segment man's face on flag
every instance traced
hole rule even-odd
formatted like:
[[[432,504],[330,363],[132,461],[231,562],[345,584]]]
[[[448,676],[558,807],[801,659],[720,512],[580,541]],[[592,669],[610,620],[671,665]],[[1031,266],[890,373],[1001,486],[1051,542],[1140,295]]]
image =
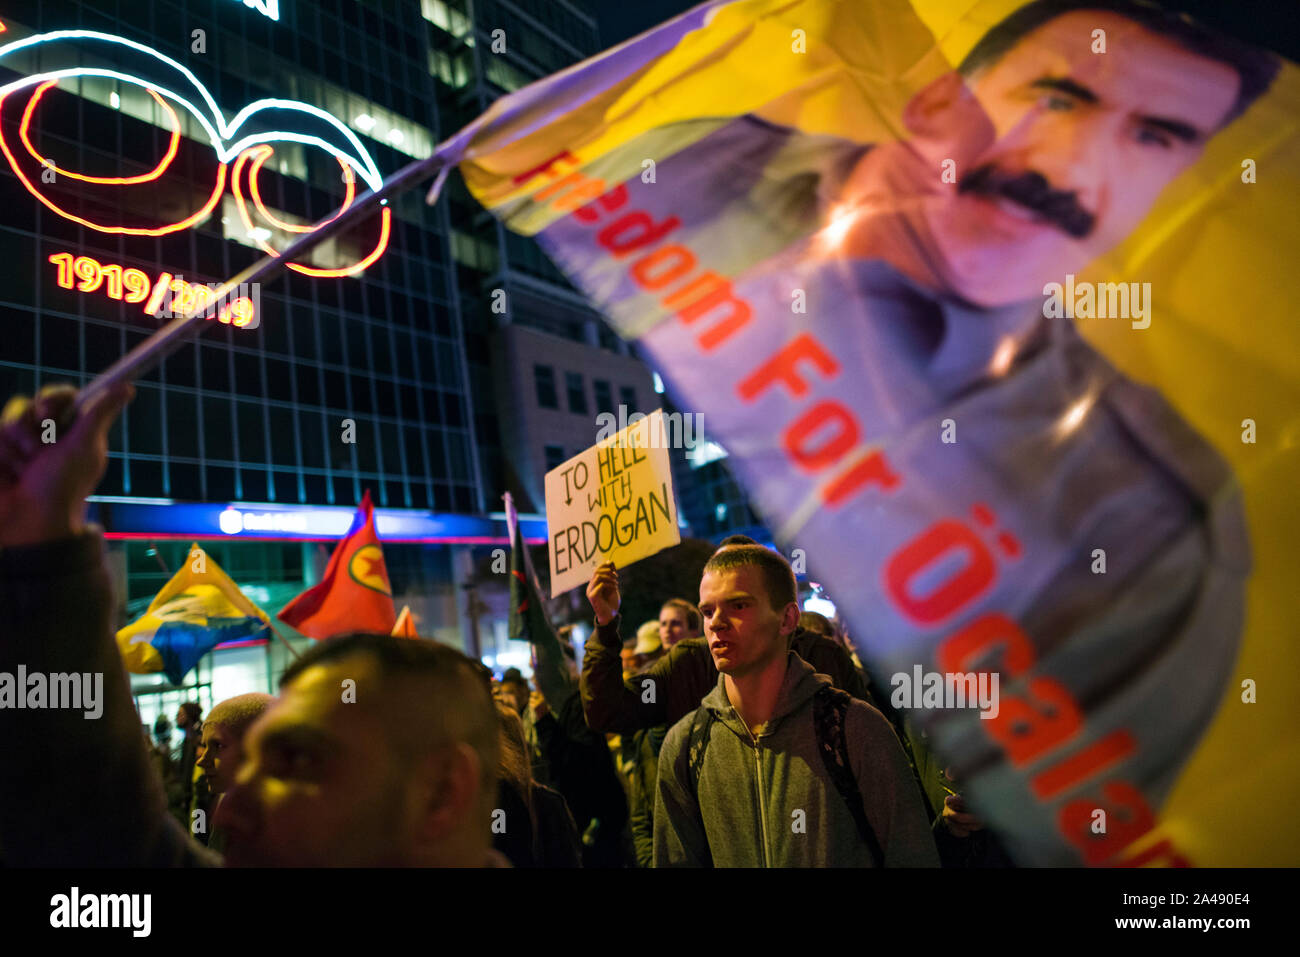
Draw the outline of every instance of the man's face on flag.
[[[900,192],[919,190],[921,203],[904,203],[902,213],[921,240],[940,284],[975,304],[994,307],[1041,296],[1044,283],[1059,282],[1123,240],[1146,215],[1163,188],[1197,159],[1235,101],[1241,79],[1229,64],[1197,54],[1115,13],[1074,10],[1030,30],[994,61],[982,66],[961,85],[952,74],[919,92],[905,111],[910,142],[895,144],[896,155],[917,166]],[[1093,52],[1094,30],[1105,30],[1106,52]],[[942,182],[940,173],[951,158],[957,184]]]

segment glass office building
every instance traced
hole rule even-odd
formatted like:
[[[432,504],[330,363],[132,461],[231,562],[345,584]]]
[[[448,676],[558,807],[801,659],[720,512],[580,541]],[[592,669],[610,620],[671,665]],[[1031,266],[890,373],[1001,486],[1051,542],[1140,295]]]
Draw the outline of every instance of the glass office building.
[[[394,202],[392,236],[381,257],[358,276],[324,278],[289,272],[261,291],[256,329],[215,326],[141,382],[135,400],[114,437],[103,495],[222,501],[352,504],[370,487],[377,505],[474,513],[481,509],[474,439],[465,392],[463,341],[444,211],[426,208],[418,191]],[[352,127],[383,175],[431,152],[440,125],[426,42],[410,21],[423,22],[412,3],[361,4],[351,0],[280,4],[278,22],[234,0],[193,3],[75,3],[30,0],[5,4],[6,40],[49,30],[91,29],[141,42],[194,72],[228,117],[256,99],[287,98],[322,108]],[[101,289],[63,288],[53,258],[64,252],[156,276],[164,272],[202,283],[223,279],[259,258],[265,225],[246,226],[229,185],[212,212],[187,228],[156,236],[104,232],[74,221],[74,216],[117,227],[148,228],[202,207],[220,173],[213,147],[187,128],[167,173],[150,183],[91,189],[56,174],[47,190],[66,216],[35,200],[10,168],[1,170],[0,252],[6,264],[4,385],[13,391],[58,378],[83,380],[142,339],[160,322]],[[134,84],[88,75],[58,82],[31,115],[31,137],[56,165],[102,177],[144,175],[166,151],[177,111]],[[285,140],[257,171],[259,194],[276,218],[301,223],[325,217],[343,204],[346,187],[339,162],[326,151]],[[364,227],[318,254],[315,268],[344,268],[376,240]],[[6,132],[14,142],[27,98],[21,90],[2,105]],[[355,442],[340,441],[345,418],[355,423]],[[86,45],[86,61],[95,64],[100,49]],[[31,57],[39,69],[47,52],[38,46]]]

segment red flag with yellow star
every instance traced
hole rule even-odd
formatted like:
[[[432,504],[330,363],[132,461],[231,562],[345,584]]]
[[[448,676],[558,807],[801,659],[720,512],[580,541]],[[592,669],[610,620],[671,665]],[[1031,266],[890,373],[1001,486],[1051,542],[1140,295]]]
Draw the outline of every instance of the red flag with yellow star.
[[[352,631],[367,631],[388,634],[394,627],[396,616],[389,579],[375,527],[372,503],[367,489],[347,534],[334,550],[321,581],[295,598],[279,612],[277,617],[302,633],[317,640]]]

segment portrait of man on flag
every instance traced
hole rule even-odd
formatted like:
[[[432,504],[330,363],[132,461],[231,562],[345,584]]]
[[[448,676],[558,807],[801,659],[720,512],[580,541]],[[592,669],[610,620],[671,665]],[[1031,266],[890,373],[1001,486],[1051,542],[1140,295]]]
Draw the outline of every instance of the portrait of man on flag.
[[[1123,677],[1177,644],[1199,658],[1202,683],[1165,682],[1148,720],[1189,754],[1216,707],[1239,644],[1249,551],[1241,500],[1230,467],[1158,392],[1133,382],[1079,335],[1072,320],[1053,313],[1048,283],[1063,284],[1130,235],[1166,187],[1202,154],[1208,142],[1267,90],[1280,65],[1276,57],[1139,2],[1035,0],[993,25],[954,70],[943,73],[905,101],[900,139],[867,144],[802,133],[750,114],[737,118],[659,162],[658,177],[691,183],[685,192],[631,178],[614,190],[596,230],[626,210],[645,211],[648,227],[605,238],[617,251],[602,266],[630,270],[643,288],[665,286],[685,249],[703,263],[717,250],[755,254],[741,223],[775,222],[781,251],[690,301],[689,289],[674,293],[684,321],[655,324],[641,340],[657,357],[707,354],[711,378],[743,390],[753,367],[748,343],[785,340],[797,344],[784,361],[853,371],[815,389],[828,411],[807,422],[800,441],[817,448],[853,431],[874,441],[891,475],[907,475],[889,494],[891,509],[819,512],[797,530],[802,539],[870,542],[873,553],[886,556],[911,535],[915,516],[962,485],[953,505],[965,512],[979,504],[1017,537],[1009,564],[1033,573],[1033,586],[1012,598],[1018,626],[1044,643],[1086,629],[1108,634],[1114,651],[1074,663],[1067,680],[1081,698],[1114,693]],[[751,384],[752,402],[708,404],[718,434],[750,435],[764,423],[789,421],[789,393],[769,380]],[[904,668],[925,622],[882,592],[867,641]],[[807,494],[780,469],[752,458],[738,465],[777,514]],[[577,215],[546,230],[563,254],[584,225]],[[988,764],[996,746],[965,743],[959,770]],[[1106,621],[1120,602],[1144,622]],[[1172,784],[1175,767],[1161,757],[1159,794]],[[1091,570],[1096,548],[1111,560],[1107,576]],[[793,290],[806,294],[806,311],[791,311]],[[1094,29],[1106,32],[1106,54],[1095,53]],[[1123,315],[1118,320],[1141,334],[1141,316]],[[955,442],[940,441],[944,421],[951,421]],[[790,379],[813,380],[817,372],[789,370]],[[641,243],[666,227],[664,244]],[[714,392],[682,383],[687,395]]]
[[[701,408],[779,544],[815,543],[810,559],[848,607],[860,647],[884,674],[916,665],[1000,668],[1014,698],[997,722],[939,711],[914,714],[974,793],[991,796],[1026,860],[1065,862],[1090,841],[1058,824],[1077,781],[1027,788],[1026,766],[1066,742],[1096,766],[1137,781],[1146,803],[1164,803],[1219,708],[1242,640],[1253,548],[1239,480],[1223,450],[1233,425],[1206,419],[1232,374],[1197,384],[1133,371],[1175,336],[1202,349],[1202,305],[1185,296],[1191,277],[1174,277],[1181,245],[1199,248],[1207,150],[1253,109],[1277,80],[1278,57],[1140,0],[984,2],[944,21],[965,40],[931,32],[923,4],[727,4],[702,7],[659,30],[666,54],[648,40],[626,50],[623,77],[592,70],[588,100],[557,84],[551,105],[569,96],[571,111],[461,165],[472,191],[512,227],[535,237],[625,336],[637,339],[681,407]],[[1047,690],[1068,717],[1054,738],[1032,721]],[[742,94],[724,97],[719,57],[754,80]],[[480,134],[487,145],[520,125],[504,111]],[[546,93],[519,97],[518,114],[540,116]],[[1250,216],[1249,192],[1221,202]],[[765,73],[752,70],[756,52],[769,52]]]

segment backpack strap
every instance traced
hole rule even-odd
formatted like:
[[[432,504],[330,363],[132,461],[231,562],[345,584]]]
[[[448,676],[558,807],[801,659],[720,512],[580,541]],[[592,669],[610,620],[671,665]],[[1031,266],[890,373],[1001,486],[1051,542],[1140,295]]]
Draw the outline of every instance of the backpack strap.
[[[710,709],[702,705],[697,708],[692,717],[687,743],[688,775],[688,786],[690,795],[698,808],[698,794],[699,780],[710,735],[711,728],[717,718]],[[709,866],[712,866],[711,852],[709,852]]]
[[[846,716],[851,699],[848,694],[829,685],[824,685],[813,697],[813,716],[818,748],[827,772],[839,793],[846,803],[862,839],[867,846],[877,867],[884,867],[884,855],[880,844],[866,816],[860,790],[849,759],[846,730]]]
[[[711,730],[715,717],[710,709],[700,705],[693,714],[687,745],[689,793],[698,806],[698,790],[699,778]]]
[[[653,755],[657,758],[660,753],[668,731],[670,727],[666,724],[650,728],[646,733]]]

